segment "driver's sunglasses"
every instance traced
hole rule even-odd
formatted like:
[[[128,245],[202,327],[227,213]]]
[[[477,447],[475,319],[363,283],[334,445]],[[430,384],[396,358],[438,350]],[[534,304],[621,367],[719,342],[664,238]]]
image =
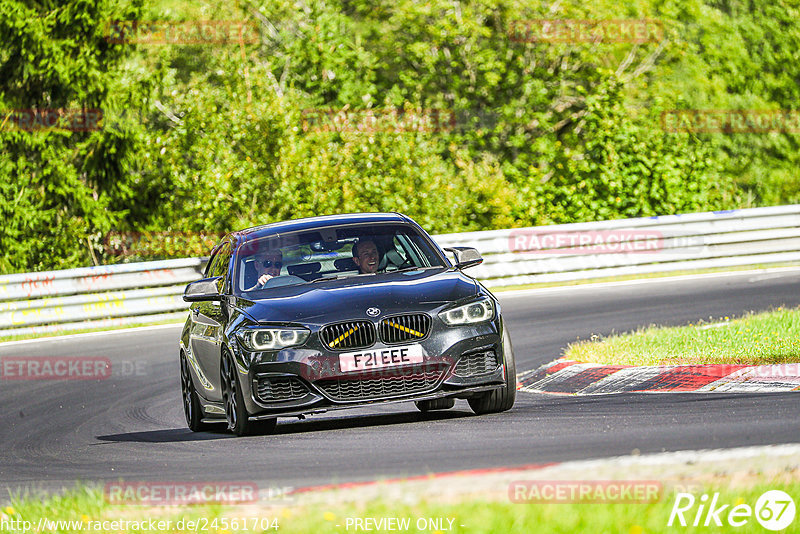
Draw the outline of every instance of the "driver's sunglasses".
[[[266,269],[267,268],[274,266],[279,269],[282,268],[283,264],[281,261],[276,261],[266,260],[264,262],[263,260],[263,265]]]

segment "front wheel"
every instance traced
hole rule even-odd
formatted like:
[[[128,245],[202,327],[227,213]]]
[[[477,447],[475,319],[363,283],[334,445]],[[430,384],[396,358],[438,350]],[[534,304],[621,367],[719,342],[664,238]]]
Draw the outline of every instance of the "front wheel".
[[[194,432],[204,431],[209,429],[210,425],[202,421],[203,411],[192,379],[188,361],[184,353],[181,351],[180,358],[181,388],[184,413],[188,428]]]
[[[237,376],[235,364],[230,355],[225,354],[222,359],[221,372],[221,380],[223,387],[223,401],[225,406],[226,418],[229,430],[239,436],[244,436],[259,433],[266,433],[272,431],[277,423],[277,417],[265,420],[252,422],[249,419],[249,414],[244,404],[242,391]]]
[[[510,337],[504,327],[503,340],[504,372],[504,379],[505,383],[503,388],[492,391],[482,396],[468,399],[469,404],[474,413],[480,415],[492,413],[496,413],[509,410],[513,406],[516,396],[516,373],[515,362]]]

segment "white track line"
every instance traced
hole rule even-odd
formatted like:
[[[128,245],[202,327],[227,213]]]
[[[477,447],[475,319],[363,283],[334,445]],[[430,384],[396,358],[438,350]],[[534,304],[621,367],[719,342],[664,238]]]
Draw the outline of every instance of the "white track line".
[[[701,465],[710,461],[749,459],[767,456],[783,456],[800,457],[800,444],[782,444],[774,445],[730,448],[726,449],[707,449],[666,452],[649,454],[624,456],[593,460],[577,460],[560,463],[560,467],[575,466],[584,469],[588,472],[601,466],[616,465],[620,467],[628,467],[636,465],[667,465],[677,463],[685,464],[690,462]]]
[[[529,296],[543,293],[593,289],[645,284],[695,280],[724,277],[769,274],[779,274],[795,272],[800,272],[800,267],[782,267],[780,268],[751,270],[743,271],[730,271],[715,273],[706,273],[691,275],[672,276],[596,283],[586,283],[573,285],[503,291],[498,289],[493,292],[499,299]]]
[[[140,331],[174,328],[184,324],[184,321],[174,323],[117,329],[83,333],[63,335],[13,341],[9,341],[0,343],[0,348],[10,346],[43,342],[60,341],[82,338],[87,338],[113,334],[122,334]]]

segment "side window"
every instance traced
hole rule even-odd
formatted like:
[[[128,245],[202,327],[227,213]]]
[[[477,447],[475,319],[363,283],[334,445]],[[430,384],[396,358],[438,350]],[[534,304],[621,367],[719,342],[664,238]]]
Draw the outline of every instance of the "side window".
[[[205,269],[204,276],[206,278],[216,276],[211,272],[214,272],[217,267],[219,261],[223,251],[225,249],[224,245],[217,245],[212,251],[212,255],[207,264]]]
[[[212,254],[212,256],[206,266],[204,272],[203,276],[204,278],[208,278],[212,276],[211,274],[210,274],[215,263],[219,257],[219,254]]]
[[[404,235],[400,234],[396,234],[393,239],[392,243],[394,249],[404,264],[408,259],[408,252],[406,247],[404,246],[403,241],[406,240]]]
[[[228,273],[230,265],[231,251],[230,243],[225,242],[212,259],[206,277],[214,277],[219,276],[223,277],[223,290],[228,287]]]
[[[403,260],[411,260],[414,266],[421,267],[426,267],[440,263],[434,260],[419,247],[418,236],[414,236],[403,234],[396,236],[396,240],[400,245],[399,249],[402,249],[407,256]]]

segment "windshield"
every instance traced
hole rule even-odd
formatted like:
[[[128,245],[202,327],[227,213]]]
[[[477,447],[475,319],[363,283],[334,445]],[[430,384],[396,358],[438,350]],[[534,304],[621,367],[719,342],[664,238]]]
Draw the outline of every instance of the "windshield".
[[[271,236],[248,242],[240,246],[237,252],[234,293],[252,299],[251,293],[287,285],[303,284],[348,276],[374,276],[401,270],[446,266],[440,255],[424,236],[412,227],[392,224],[376,225],[372,224],[320,229]]]

